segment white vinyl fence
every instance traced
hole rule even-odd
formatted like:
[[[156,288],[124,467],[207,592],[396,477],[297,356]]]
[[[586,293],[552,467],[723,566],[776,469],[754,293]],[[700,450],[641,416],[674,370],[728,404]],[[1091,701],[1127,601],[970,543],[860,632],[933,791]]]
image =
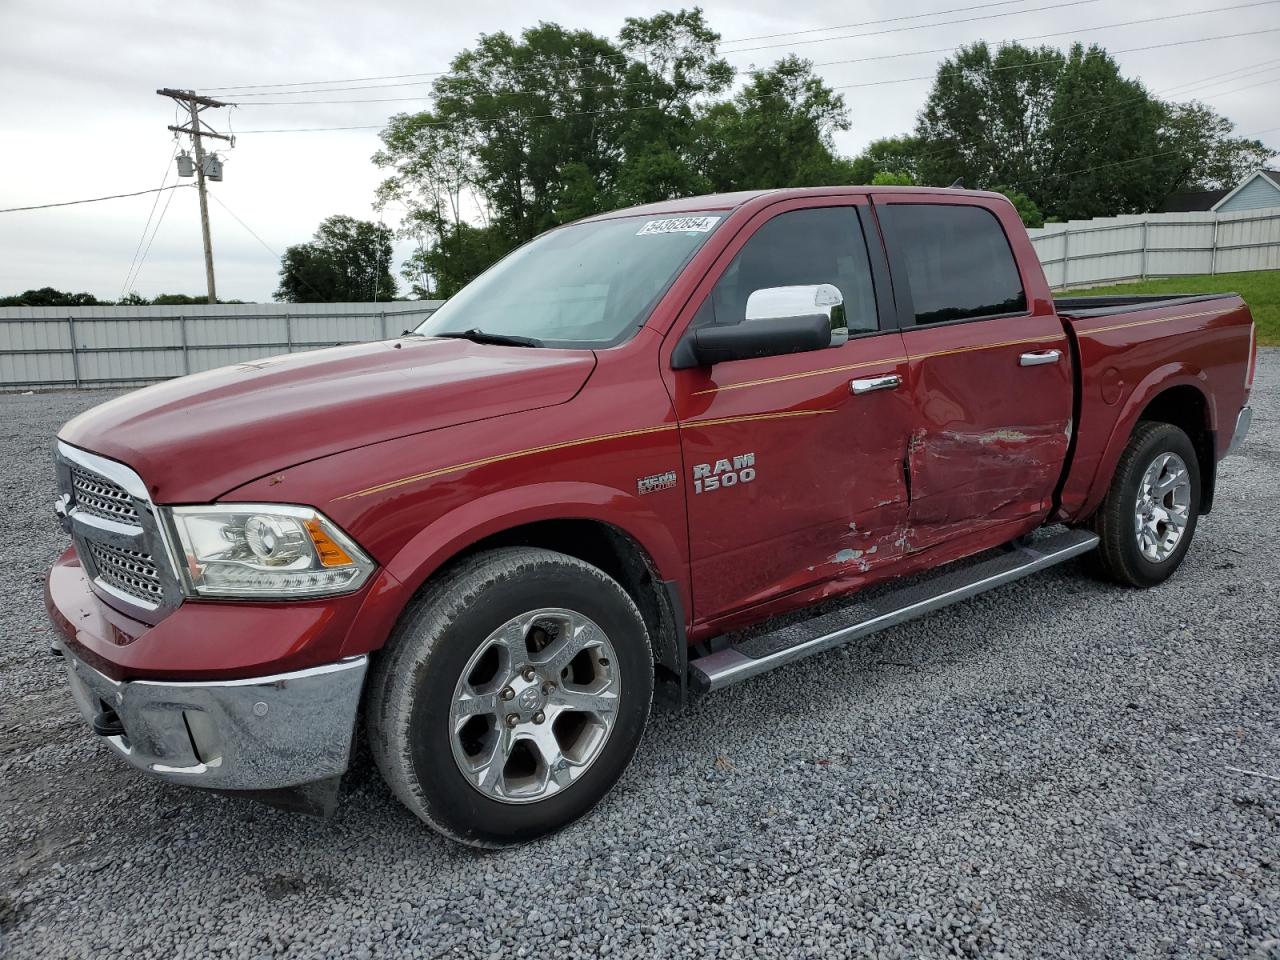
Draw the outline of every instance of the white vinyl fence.
[[[1208,212],[1145,214],[1051,224],[1028,231],[1052,288],[1082,287],[1156,276],[1229,273],[1280,268],[1280,207],[1229,213]]]
[[[135,386],[252,359],[331,346],[391,338],[423,322],[443,301],[413,301],[378,303],[261,304],[62,307],[0,307],[0,391],[70,387]]]

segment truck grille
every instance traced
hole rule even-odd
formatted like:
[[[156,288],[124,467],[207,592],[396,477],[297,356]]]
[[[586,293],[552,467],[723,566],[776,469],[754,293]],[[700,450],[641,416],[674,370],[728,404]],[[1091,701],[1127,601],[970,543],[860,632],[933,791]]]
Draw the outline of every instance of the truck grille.
[[[72,493],[77,507],[87,513],[99,517],[136,526],[139,522],[139,515],[131,497],[124,489],[107,479],[72,465],[71,469]]]
[[[132,550],[118,548],[108,544],[89,541],[87,545],[99,578],[108,585],[151,604],[160,604],[163,598],[163,585],[157,568],[150,554]]]
[[[183,602],[183,592],[166,546],[166,534],[141,478],[126,465],[59,442],[56,458],[61,504],[59,510],[93,590],[105,602],[144,622],[156,623]]]

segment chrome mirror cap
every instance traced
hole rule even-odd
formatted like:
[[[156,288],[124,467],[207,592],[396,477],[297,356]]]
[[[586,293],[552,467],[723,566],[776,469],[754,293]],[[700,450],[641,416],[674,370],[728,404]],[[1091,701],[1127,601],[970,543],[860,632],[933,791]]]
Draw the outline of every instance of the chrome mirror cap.
[[[848,340],[849,333],[846,312],[840,290],[834,284],[823,283],[762,288],[754,291],[747,297],[744,321],[773,320],[803,316],[822,315],[827,317],[831,327],[831,346],[839,346]]]

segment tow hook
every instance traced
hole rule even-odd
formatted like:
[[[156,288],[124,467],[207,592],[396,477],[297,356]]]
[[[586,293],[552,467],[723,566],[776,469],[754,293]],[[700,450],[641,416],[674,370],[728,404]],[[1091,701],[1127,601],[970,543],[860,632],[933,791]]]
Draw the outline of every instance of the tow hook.
[[[98,734],[105,737],[118,737],[126,735],[123,724],[114,709],[104,705],[104,709],[95,715],[91,722],[92,729]]]

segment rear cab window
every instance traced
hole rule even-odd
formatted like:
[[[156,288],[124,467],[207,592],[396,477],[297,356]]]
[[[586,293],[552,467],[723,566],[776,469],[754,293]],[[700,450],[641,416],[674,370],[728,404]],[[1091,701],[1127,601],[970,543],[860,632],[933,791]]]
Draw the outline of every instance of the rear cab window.
[[[1021,314],[1027,311],[1027,299],[1014,254],[1001,224],[993,212],[985,207],[965,204],[891,203],[877,207],[877,214],[889,246],[891,261],[895,270],[904,272],[911,301],[910,319],[917,326]]]

